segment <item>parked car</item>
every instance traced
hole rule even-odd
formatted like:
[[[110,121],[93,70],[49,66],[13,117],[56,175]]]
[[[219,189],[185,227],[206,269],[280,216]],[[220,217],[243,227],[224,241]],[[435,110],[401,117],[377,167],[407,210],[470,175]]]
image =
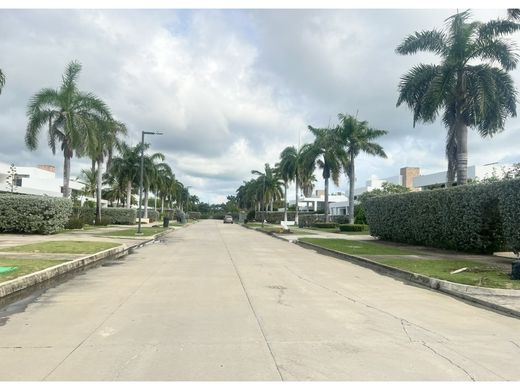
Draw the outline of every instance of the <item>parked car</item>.
[[[233,217],[230,215],[225,215],[223,222],[224,223],[229,223],[233,224]]]

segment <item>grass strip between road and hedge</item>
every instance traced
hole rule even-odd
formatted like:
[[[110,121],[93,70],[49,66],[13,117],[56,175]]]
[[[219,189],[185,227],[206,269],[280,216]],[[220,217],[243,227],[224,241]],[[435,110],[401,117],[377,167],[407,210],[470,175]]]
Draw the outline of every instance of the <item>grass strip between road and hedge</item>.
[[[348,254],[357,255],[411,255],[416,253],[411,251],[395,247],[369,241],[360,241],[341,239],[315,238],[301,238],[299,241],[310,243],[325,248]]]
[[[48,241],[44,242],[3,248],[0,248],[0,252],[16,252],[39,253],[56,253],[79,254],[90,254],[95,253],[112,248],[120,246],[122,244],[110,242],[86,241]]]
[[[141,229],[142,235],[136,235],[137,227],[134,228],[115,231],[99,233],[95,235],[104,236],[130,237],[152,236],[170,229],[161,227],[142,227]]]
[[[0,273],[0,283],[25,275],[45,269],[54,266],[58,265],[69,260],[43,260],[21,259],[13,259],[5,258],[7,259],[0,258],[0,267],[11,267],[16,268],[12,271],[7,272],[3,273]]]
[[[376,261],[396,268],[435,278],[452,282],[469,285],[492,288],[515,289],[520,289],[520,280],[512,280],[509,274],[494,265],[474,261],[464,260],[456,260],[444,259],[440,260],[402,259],[380,259]],[[450,273],[463,268],[467,268],[467,270],[454,274]]]

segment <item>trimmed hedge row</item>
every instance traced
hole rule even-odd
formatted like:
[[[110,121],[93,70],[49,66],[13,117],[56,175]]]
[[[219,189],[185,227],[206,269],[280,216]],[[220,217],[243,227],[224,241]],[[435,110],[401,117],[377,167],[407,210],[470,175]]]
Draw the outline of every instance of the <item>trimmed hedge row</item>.
[[[101,213],[102,220],[108,222],[108,224],[114,224],[131,225],[135,224],[137,213],[136,209],[118,208],[106,207],[108,208],[102,208]],[[95,208],[87,207],[83,207],[79,208],[74,208],[73,214],[73,218],[77,218],[81,220],[85,223],[92,224],[95,220],[96,212]]]
[[[520,247],[519,223],[520,219],[520,180],[511,180],[496,183],[461,186],[452,188],[376,197],[366,201],[365,208],[366,216],[372,235],[387,240],[469,252],[488,253],[503,250],[509,247],[518,251]]]
[[[31,195],[20,195],[2,194],[0,197],[0,232],[6,232],[52,234],[62,230],[67,222],[72,212],[72,203],[70,199]]]
[[[250,215],[254,215],[255,220],[259,222],[265,219],[268,223],[275,224],[280,224],[284,219],[284,212],[272,211],[274,212],[257,211],[248,213],[247,219],[251,221]],[[299,212],[299,227],[311,227],[314,223],[321,222],[325,222],[325,218],[324,214],[317,214],[313,213]],[[337,223],[348,223],[348,217],[344,215],[330,215],[330,220]],[[295,217],[295,211],[288,211],[287,219],[290,221],[294,221]]]
[[[340,231],[351,232],[358,232],[368,230],[368,226],[364,224],[340,224],[339,227]]]
[[[336,228],[338,225],[336,223],[332,222],[317,222],[312,225],[312,226],[318,228]]]
[[[160,219],[160,215],[159,211],[149,208],[148,207],[147,213],[149,221],[152,222],[158,221]],[[144,218],[144,208],[143,210],[142,208],[141,213],[142,218]],[[138,210],[136,210],[136,218],[138,218],[139,212],[138,214]],[[103,210],[102,208],[102,214],[104,209]]]

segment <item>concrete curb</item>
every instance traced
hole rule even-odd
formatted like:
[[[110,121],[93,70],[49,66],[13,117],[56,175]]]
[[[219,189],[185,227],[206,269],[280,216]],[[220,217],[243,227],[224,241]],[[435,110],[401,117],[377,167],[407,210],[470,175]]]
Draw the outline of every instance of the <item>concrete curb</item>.
[[[156,239],[174,231],[174,230],[157,233],[147,239],[127,247],[125,244],[73,260],[48,268],[29,274],[21,276],[15,279],[0,283],[0,299],[47,281],[70,272],[77,270],[100,261],[109,257],[119,258],[126,255],[130,250],[138,248],[156,240]]]
[[[317,245],[296,240],[294,243],[306,249],[313,249],[322,254],[332,255],[334,257],[349,261],[361,266],[374,270],[380,273],[389,275],[399,279],[427,287],[431,289],[440,291],[447,294],[473,302],[488,308],[520,318],[520,311],[513,309],[469,295],[471,293],[485,296],[520,297],[520,291],[516,290],[496,289],[465,285],[433,278],[427,276],[406,271],[370,260],[359,256],[351,255],[322,247]]]

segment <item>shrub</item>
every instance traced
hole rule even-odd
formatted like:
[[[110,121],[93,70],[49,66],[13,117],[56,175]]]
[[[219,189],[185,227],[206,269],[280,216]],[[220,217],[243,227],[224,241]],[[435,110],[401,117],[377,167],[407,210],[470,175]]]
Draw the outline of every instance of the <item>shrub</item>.
[[[334,222],[317,222],[312,225],[312,226],[318,228],[336,228],[338,225]]]
[[[136,209],[120,208],[115,208],[110,207],[106,208],[103,208],[101,213],[102,217],[110,218],[110,224],[114,224],[131,225],[135,224],[136,220],[137,213]]]
[[[46,196],[20,195],[5,194],[0,196],[0,231],[7,232],[51,234],[62,230],[67,222],[72,212],[72,203],[70,199],[50,197]]]
[[[502,223],[497,200],[499,189],[497,184],[480,184],[482,185],[460,186],[451,188],[392,195],[368,199],[365,203],[365,213],[372,235],[385,240],[472,252],[490,253],[504,248],[504,240],[502,230]],[[519,192],[508,198],[507,202],[520,202]],[[518,220],[520,216],[517,209],[514,217]]]
[[[96,220],[95,225],[100,226],[106,226],[110,224],[111,223],[111,219],[107,217],[102,215],[101,219],[100,220]]]
[[[65,225],[64,228],[67,229],[82,229],[84,225],[84,223],[83,219],[75,217],[71,217]]]
[[[509,247],[517,254],[520,252],[520,180],[508,180],[493,185],[498,189],[499,208],[501,216],[504,236]]]
[[[159,211],[149,208],[147,210],[147,217],[149,220],[149,222],[154,222],[159,220],[160,219],[160,215]],[[141,209],[141,217],[144,218],[144,209]],[[139,215],[139,211],[137,208],[136,213],[136,217],[137,219]],[[102,209],[102,211],[104,210],[106,209]]]
[[[357,232],[364,231],[368,229],[368,226],[364,224],[340,224],[339,227],[340,231],[349,232]]]

